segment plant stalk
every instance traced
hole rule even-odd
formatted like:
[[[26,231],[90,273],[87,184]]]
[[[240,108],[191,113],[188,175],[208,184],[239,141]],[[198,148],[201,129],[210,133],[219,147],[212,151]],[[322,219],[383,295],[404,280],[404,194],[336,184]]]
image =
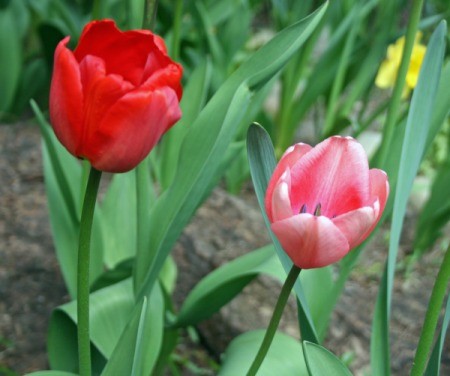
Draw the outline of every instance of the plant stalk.
[[[283,286],[277,302],[271,319],[262,343],[258,352],[246,376],[255,376],[260,367],[263,362],[272,342],[274,336],[278,327],[283,311],[289,297],[291,291],[300,273],[301,269],[297,266],[293,265],[289,273]]]
[[[101,177],[101,172],[91,167],[90,173],[86,189],[81,217],[79,237],[78,258],[77,291],[78,350],[79,354],[79,372],[80,376],[91,376],[91,361],[90,346],[89,323],[89,304],[90,282],[89,283],[91,233],[95,206],[98,189]]]

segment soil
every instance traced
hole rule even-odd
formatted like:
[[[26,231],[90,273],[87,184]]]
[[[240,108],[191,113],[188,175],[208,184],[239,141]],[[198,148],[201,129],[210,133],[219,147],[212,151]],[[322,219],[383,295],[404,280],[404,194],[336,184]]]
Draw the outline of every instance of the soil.
[[[0,128],[0,375],[16,375],[47,368],[46,347],[45,343],[48,321],[53,308],[69,300],[55,256],[49,223],[42,169],[39,132],[34,125],[17,124]],[[173,252],[179,271],[175,300],[178,306],[199,279],[212,270],[234,258],[269,243],[253,193],[249,187],[237,198],[217,188],[183,233]],[[372,313],[387,252],[387,231],[383,230],[369,245],[346,285],[345,290],[333,314],[329,335],[325,343],[327,347],[339,356],[345,354],[355,375],[370,375],[369,355]],[[198,326],[199,340],[194,341],[186,335],[177,350],[185,375],[214,374],[207,360],[211,355],[217,362],[230,340],[245,330],[266,327],[280,288],[278,283],[266,277],[257,279],[245,288],[243,293],[211,318]],[[415,265],[407,277],[401,261],[396,276],[391,325],[392,365],[394,375],[405,375],[409,373],[431,288],[443,254],[440,240],[434,249]],[[415,213],[410,211],[405,220],[405,230],[402,238],[399,257],[402,261],[411,250]],[[298,336],[294,301],[288,304],[281,327],[290,335]],[[450,348],[448,340],[443,355],[441,375],[450,375]]]

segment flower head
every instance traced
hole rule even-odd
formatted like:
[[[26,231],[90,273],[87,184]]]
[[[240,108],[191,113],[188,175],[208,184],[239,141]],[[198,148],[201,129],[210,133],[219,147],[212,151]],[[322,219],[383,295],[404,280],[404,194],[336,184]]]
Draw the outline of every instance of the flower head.
[[[70,153],[80,158],[88,159],[95,169],[110,172],[124,172],[132,169],[144,159],[162,136],[181,116],[179,104],[182,93],[181,80],[183,67],[169,59],[164,42],[160,37],[146,30],[120,31],[112,20],[101,20],[87,24],[74,51],[68,48],[69,37],[64,38],[56,47],[50,95],[50,118],[57,137]]]
[[[369,170],[367,157],[363,148],[357,141],[349,137],[334,136],[325,140],[315,147],[300,143],[293,146],[287,150],[276,167],[269,183],[265,198],[265,207],[272,229],[286,252],[296,266],[304,269],[322,267],[338,261],[352,249],[364,241],[379,221],[385,206],[389,191],[389,186],[386,173],[378,169]]]
[[[389,88],[394,86],[394,85],[401,62],[405,43],[405,38],[404,36],[396,40],[396,42],[388,46],[387,55],[386,59],[382,63],[379,69],[375,82],[376,85],[381,88]],[[409,92],[409,91],[415,87],[417,83],[421,65],[426,51],[426,47],[420,43],[422,32],[417,32],[415,39],[412,53],[406,79],[406,85],[403,94],[404,98]]]

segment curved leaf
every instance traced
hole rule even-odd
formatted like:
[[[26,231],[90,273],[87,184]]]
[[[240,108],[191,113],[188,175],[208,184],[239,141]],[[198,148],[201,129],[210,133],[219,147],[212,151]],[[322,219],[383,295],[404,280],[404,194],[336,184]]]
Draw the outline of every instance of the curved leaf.
[[[300,342],[293,338],[280,332],[276,332],[275,336],[262,365],[258,372],[258,376],[280,376],[307,375],[307,371]],[[232,341],[224,354],[222,366],[217,376],[228,376],[245,375],[253,361],[262,342],[265,332],[264,330],[255,330],[243,334],[239,336]]]
[[[182,305],[180,312],[173,325],[177,327],[184,326],[194,325],[203,320],[208,318],[214,313],[240,293],[244,287],[260,273],[266,273],[275,277],[283,276],[283,270],[277,260],[273,251],[273,247],[270,245],[249,253],[234,260],[215,270],[199,282],[190,293]]]
[[[136,284],[139,292],[138,296],[145,296],[155,281],[166,258],[179,235],[193,214],[208,190],[208,182],[212,176],[216,176],[217,169],[221,166],[221,159],[236,133],[240,121],[244,115],[253,94],[273,77],[289,60],[315,28],[327,7],[323,6],[309,17],[282,31],[236,70],[234,74],[228,79],[199,115],[186,136],[180,151],[180,161],[176,175],[172,184],[159,199],[152,212],[153,232],[151,240],[151,253],[141,255],[136,272]]]
[[[319,345],[305,341],[303,343],[303,348],[307,367],[310,375],[317,376],[327,376],[331,375],[336,376],[352,376],[352,374],[339,358],[338,358],[327,349]]]

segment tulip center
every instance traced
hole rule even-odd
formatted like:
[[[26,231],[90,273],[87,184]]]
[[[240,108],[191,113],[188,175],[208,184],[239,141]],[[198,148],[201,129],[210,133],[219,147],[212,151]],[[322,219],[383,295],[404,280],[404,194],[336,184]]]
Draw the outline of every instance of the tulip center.
[[[321,203],[318,203],[315,208],[314,212],[313,213],[314,216],[321,216]],[[300,214],[307,213],[307,205],[305,204],[303,204],[299,212]]]

